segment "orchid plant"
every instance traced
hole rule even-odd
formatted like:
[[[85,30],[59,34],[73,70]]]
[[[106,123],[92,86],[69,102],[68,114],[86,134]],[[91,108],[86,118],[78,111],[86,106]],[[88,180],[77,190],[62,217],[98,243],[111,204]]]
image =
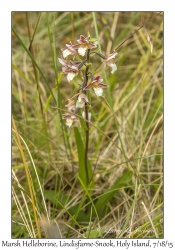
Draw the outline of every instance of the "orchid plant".
[[[72,43],[66,44],[66,48],[63,48],[62,51],[63,55],[62,58],[57,58],[62,66],[62,73],[67,75],[68,82],[71,82],[78,74],[83,75],[82,72],[84,68],[84,77],[82,77],[82,82],[81,87],[77,90],[77,94],[70,98],[69,102],[66,106],[69,112],[63,115],[63,118],[66,119],[66,124],[69,128],[72,125],[73,121],[78,120],[76,116],[80,109],[85,108],[84,115],[87,122],[90,116],[87,108],[90,103],[86,94],[87,90],[93,89],[97,97],[104,95],[103,94],[103,90],[109,86],[103,82],[103,78],[102,80],[99,75],[94,76],[90,69],[92,65],[90,62],[91,57],[94,53],[103,59],[103,65],[104,67],[108,66],[112,68],[111,73],[113,74],[117,69],[116,65],[113,61],[118,52],[114,52],[108,56],[103,55],[102,53],[98,52],[97,39],[91,38],[89,33],[87,37],[80,35],[80,39],[77,40],[78,43],[74,45]],[[80,58],[85,56],[86,54],[86,59],[79,61],[75,61],[76,57]],[[72,60],[68,61],[68,56],[73,56]],[[90,84],[87,83],[90,78]]]

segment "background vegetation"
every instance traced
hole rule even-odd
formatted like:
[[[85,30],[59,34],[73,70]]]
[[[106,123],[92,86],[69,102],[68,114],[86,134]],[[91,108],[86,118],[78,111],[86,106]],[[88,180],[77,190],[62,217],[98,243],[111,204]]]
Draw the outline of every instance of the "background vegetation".
[[[163,196],[162,160],[163,146],[163,26],[163,13],[155,12],[61,12],[12,12],[12,19],[12,158],[12,237],[17,238],[59,237],[70,238],[163,238],[163,214],[162,210]],[[62,55],[61,49],[70,41],[75,44],[80,35],[87,36],[88,32],[99,40],[102,53],[109,55],[116,47],[118,53],[116,60],[118,70],[112,75],[109,68],[100,71],[101,76],[109,86],[108,90],[104,90],[104,97],[97,97],[92,94],[91,103],[89,110],[92,114],[90,130],[88,157],[89,161],[88,166],[92,176],[90,185],[83,181],[85,177],[84,160],[85,128],[76,123],[69,129],[65,126],[65,121],[61,118],[66,109],[67,99],[73,95],[81,82],[81,77],[75,77],[72,84],[68,82],[66,76],[61,74],[61,66],[56,59]],[[153,49],[151,54],[151,44],[147,39],[148,34],[152,41]],[[94,57],[95,66],[99,65],[100,59]]]

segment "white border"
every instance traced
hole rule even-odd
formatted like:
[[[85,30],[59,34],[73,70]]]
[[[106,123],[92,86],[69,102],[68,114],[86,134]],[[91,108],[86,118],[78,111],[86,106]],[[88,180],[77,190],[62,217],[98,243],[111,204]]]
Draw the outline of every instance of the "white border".
[[[0,211],[0,240],[10,240],[11,234],[11,11],[51,11],[55,10],[62,11],[141,11],[164,11],[165,30],[164,35],[164,47],[165,71],[164,90],[165,94],[164,115],[165,119],[164,124],[164,155],[165,177],[165,183],[164,188],[165,192],[164,196],[165,220],[165,239],[169,241],[173,241],[174,237],[175,209],[174,197],[175,169],[175,162],[174,158],[175,152],[175,106],[174,102],[175,98],[175,54],[175,41],[174,28],[175,24],[174,5],[173,1],[148,0],[146,1],[116,1],[112,0],[102,1],[78,1],[74,0],[68,1],[37,1],[32,0],[28,1],[20,0],[7,0],[0,3],[1,10],[0,21],[1,28],[0,45],[1,65],[0,84],[1,88],[0,93],[0,113],[1,117],[0,128],[0,183],[1,200]]]

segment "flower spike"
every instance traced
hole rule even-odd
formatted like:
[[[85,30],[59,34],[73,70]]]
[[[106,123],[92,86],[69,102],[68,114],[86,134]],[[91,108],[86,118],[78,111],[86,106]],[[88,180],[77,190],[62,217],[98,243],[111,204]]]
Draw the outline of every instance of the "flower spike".
[[[78,73],[83,80],[81,85],[78,81],[79,87],[72,97],[68,99],[68,103],[64,106],[68,108],[68,113],[64,114],[62,118],[66,120],[66,125],[70,128],[75,120],[79,120],[76,115],[80,110],[85,107],[85,112],[82,112],[82,116],[84,116],[86,120],[90,120],[91,114],[89,113],[87,105],[90,105],[86,91],[93,89],[97,97],[103,95],[103,89],[108,88],[107,84],[103,83],[103,79],[100,78],[100,75],[94,76],[90,69],[92,65],[90,58],[91,59],[92,54],[95,54],[103,59],[103,67],[110,66],[112,75],[117,69],[117,65],[113,61],[118,52],[114,52],[107,56],[95,50],[91,51],[92,49],[97,48],[97,38],[91,38],[89,32],[87,37],[81,35],[77,42],[74,46],[70,40],[70,43],[65,45],[65,48],[61,49],[63,54],[62,58],[58,58],[59,62],[62,66],[62,73],[66,75],[69,82],[71,82]],[[82,56],[86,55],[85,60],[79,60],[79,58],[74,61],[75,58],[78,54]],[[73,55],[73,61],[67,61],[67,57],[70,55]],[[92,81],[88,84],[89,79]]]

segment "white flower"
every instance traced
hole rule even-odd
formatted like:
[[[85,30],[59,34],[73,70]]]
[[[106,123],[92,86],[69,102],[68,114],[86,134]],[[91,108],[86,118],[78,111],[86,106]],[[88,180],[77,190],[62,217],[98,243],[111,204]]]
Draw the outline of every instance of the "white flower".
[[[84,108],[85,104],[85,102],[81,100],[82,101],[77,100],[76,104],[76,108]]]
[[[70,129],[70,127],[72,124],[75,119],[76,121],[76,116],[72,114],[68,113],[64,115],[63,114],[63,119],[66,119],[66,124]]]
[[[73,78],[78,74],[76,73],[71,72],[67,74],[67,79],[69,82],[73,80]]]
[[[107,65],[111,67],[112,69],[111,73],[113,74],[117,69],[117,65],[114,63],[113,62],[113,58],[115,58],[115,56],[119,53],[116,52],[114,52],[107,57],[106,58],[104,61],[104,65],[106,66]]]
[[[77,54],[77,50],[76,45],[72,45],[71,40],[69,44],[66,44],[66,47],[68,47],[64,49],[60,49],[63,51],[63,57],[65,58],[69,55],[76,55]]]
[[[67,119],[66,120],[66,125],[70,128],[73,122],[73,119],[69,118]]]
[[[82,56],[84,56],[86,52],[87,48],[88,47],[83,47],[85,48],[81,47],[79,48],[78,49],[78,53]]]
[[[92,83],[91,83],[84,88],[83,90],[88,90],[92,88],[94,89],[96,95],[98,96],[102,96],[103,90],[103,88],[107,88],[109,86],[107,85],[102,83],[103,79],[100,79],[100,76],[96,76],[93,80]]]
[[[103,90],[102,88],[96,87],[97,88],[93,88],[95,92],[96,95],[98,96],[102,96]]]
[[[70,50],[66,49],[63,51],[63,56],[65,59],[68,55],[72,54]]]
[[[117,69],[117,65],[116,64],[109,61],[110,62],[105,63],[112,68],[112,69],[111,73],[113,74]]]
[[[63,74],[67,74],[67,78],[69,82],[77,75],[78,75],[79,71],[79,70],[78,66],[70,61],[69,65],[66,61],[66,60],[59,58],[58,57],[59,62],[63,65],[62,70]]]
[[[76,104],[76,108],[83,108],[85,105],[86,102],[89,106],[90,104],[88,100],[88,98],[85,94],[81,93],[83,94],[79,94]]]
[[[90,38],[88,37],[85,38],[83,35],[80,35],[80,39],[77,40],[78,43],[82,45],[84,45],[82,46],[87,48],[88,47],[90,49],[96,48],[97,46],[95,43],[89,42]]]

